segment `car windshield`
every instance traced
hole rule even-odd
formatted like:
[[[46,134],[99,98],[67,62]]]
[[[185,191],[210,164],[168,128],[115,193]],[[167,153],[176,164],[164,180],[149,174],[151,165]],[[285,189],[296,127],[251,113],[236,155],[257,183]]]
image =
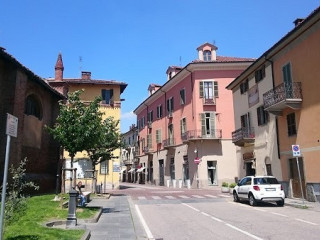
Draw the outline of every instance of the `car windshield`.
[[[254,178],[254,184],[262,185],[263,184],[279,184],[276,178],[268,178],[270,177],[266,178],[263,177],[259,178]]]

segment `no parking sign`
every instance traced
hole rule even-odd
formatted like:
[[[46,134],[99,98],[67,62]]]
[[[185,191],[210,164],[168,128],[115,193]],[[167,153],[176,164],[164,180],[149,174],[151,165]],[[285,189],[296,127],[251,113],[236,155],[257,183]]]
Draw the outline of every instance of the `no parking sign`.
[[[301,155],[300,149],[299,145],[292,145],[292,152],[294,157],[300,157]]]

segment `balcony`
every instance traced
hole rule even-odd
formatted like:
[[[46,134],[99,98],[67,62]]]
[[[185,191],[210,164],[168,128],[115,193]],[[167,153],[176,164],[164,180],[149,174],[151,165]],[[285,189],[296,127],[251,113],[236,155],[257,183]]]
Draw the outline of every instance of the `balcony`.
[[[183,142],[201,140],[213,140],[217,139],[217,140],[222,138],[222,130],[220,129],[213,129],[208,133],[203,133],[202,130],[193,130],[185,132],[181,137]]]
[[[175,146],[175,139],[173,138],[167,138],[169,139],[165,139],[162,144],[164,148],[169,148]]]
[[[215,102],[215,98],[203,98],[203,105],[215,105],[216,103]]]
[[[150,120],[148,123],[148,128],[151,129],[152,127],[152,122]]]
[[[232,142],[236,145],[241,147],[253,145],[255,141],[255,137],[254,128],[248,128],[242,127],[244,128],[237,129],[236,131],[232,132]]]
[[[144,153],[147,154],[152,154],[153,152],[153,151],[152,147],[145,147],[143,150]]]
[[[265,110],[271,113],[276,115],[280,115],[282,114],[282,110],[288,107],[294,109],[299,109],[301,108],[302,98],[302,93],[301,82],[294,82],[294,83],[286,85],[283,83],[263,94],[264,106]]]

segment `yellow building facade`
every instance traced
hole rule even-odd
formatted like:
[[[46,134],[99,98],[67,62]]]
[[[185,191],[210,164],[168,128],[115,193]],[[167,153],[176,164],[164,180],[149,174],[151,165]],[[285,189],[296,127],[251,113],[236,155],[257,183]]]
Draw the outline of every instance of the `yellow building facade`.
[[[127,85],[126,83],[116,81],[91,79],[91,72],[82,72],[81,78],[63,78],[63,70],[64,70],[61,53],[59,54],[55,68],[55,79],[48,79],[48,83],[66,96],[70,92],[74,92],[78,90],[85,90],[80,96],[81,101],[86,102],[91,102],[97,97],[102,97],[99,109],[103,114],[103,120],[109,117],[113,117],[115,121],[119,121],[118,129],[120,130],[121,100],[121,96]],[[64,151],[63,155],[62,172],[62,188],[66,193],[70,188],[70,180],[73,179],[73,185],[80,180],[85,186],[85,191],[98,192],[104,193],[111,189],[119,187],[120,163],[120,149],[116,149],[113,153],[114,158],[98,164],[95,168],[95,172],[92,171],[92,164],[86,152],[79,152],[74,156],[73,167],[77,170],[71,171],[71,160],[68,152]],[[97,183],[94,185],[93,177]]]

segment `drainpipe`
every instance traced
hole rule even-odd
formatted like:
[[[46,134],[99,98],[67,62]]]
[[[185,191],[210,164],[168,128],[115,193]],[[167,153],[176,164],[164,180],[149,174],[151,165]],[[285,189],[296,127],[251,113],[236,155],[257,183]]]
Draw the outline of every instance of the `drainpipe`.
[[[279,135],[278,120],[278,116],[275,116],[276,132],[277,149],[278,153],[278,157],[280,160],[280,152],[279,139]],[[271,64],[272,74],[272,83],[274,89],[275,87],[274,72],[273,61],[267,58],[266,54],[265,57],[264,55],[266,61],[267,61]]]

